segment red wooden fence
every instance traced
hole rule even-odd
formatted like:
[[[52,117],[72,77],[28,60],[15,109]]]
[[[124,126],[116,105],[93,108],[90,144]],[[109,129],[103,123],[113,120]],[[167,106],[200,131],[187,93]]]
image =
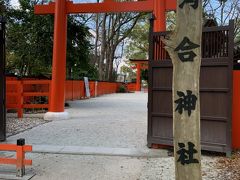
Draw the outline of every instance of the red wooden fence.
[[[128,83],[127,86],[127,90],[130,91],[136,91],[136,83]]]
[[[65,99],[68,100],[76,100],[86,98],[85,88],[84,83],[84,81],[74,80],[67,80],[65,83]],[[112,82],[99,82],[91,81],[89,82],[90,96],[93,97],[101,95],[115,93],[117,92],[119,87],[121,84],[122,83]]]
[[[23,109],[26,108],[26,109],[33,108],[48,108],[48,103],[41,103],[39,102],[39,98],[43,97],[47,97],[47,100],[49,97],[50,81],[48,80],[7,80],[6,83],[6,108],[9,109],[16,109],[18,113],[19,118],[23,116]],[[39,97],[38,100],[37,99],[36,101],[37,97]]]
[[[50,80],[34,80],[28,79],[18,80],[14,78],[7,78],[6,85],[6,105],[7,109],[13,109],[17,110],[18,115],[19,119],[23,117],[23,109],[30,109],[34,108],[38,109],[44,108],[48,108],[49,104],[48,104],[50,96],[49,92],[50,88],[51,82]],[[76,80],[65,80],[65,100],[76,100],[86,98],[85,90],[84,81]],[[118,90],[121,83],[113,82],[100,82],[90,81],[89,83],[90,93],[91,97],[107,94],[116,93]],[[135,87],[136,87],[135,83],[128,83],[127,86],[128,91],[135,91]]]
[[[15,151],[16,153],[16,158],[2,157],[0,157],[0,164],[6,164],[15,165],[16,167],[16,176],[19,177],[23,177],[25,174],[25,165],[32,165],[32,160],[30,159],[25,159],[25,153],[28,152],[32,152],[32,146],[30,145],[25,145],[25,139],[18,139],[17,142],[17,144],[0,144],[0,151]]]

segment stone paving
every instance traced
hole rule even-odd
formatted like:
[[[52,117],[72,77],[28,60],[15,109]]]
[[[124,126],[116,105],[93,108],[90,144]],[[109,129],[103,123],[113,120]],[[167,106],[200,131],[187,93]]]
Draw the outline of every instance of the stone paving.
[[[34,128],[8,138],[6,143],[15,143],[18,138],[26,138],[26,144],[33,144],[33,152],[26,155],[33,160],[33,166],[27,169],[27,173],[35,173],[33,180],[93,180],[170,180],[174,179],[174,170],[173,157],[168,157],[168,152],[165,150],[151,150],[146,147],[147,127],[147,93],[129,93],[127,94],[113,94],[85,100],[69,102],[70,108],[66,109],[72,118],[68,120],[54,121],[40,125]],[[203,157],[203,171],[204,179],[217,179],[217,170],[215,167],[216,158]],[[4,169],[1,165],[0,169]]]
[[[9,137],[7,141],[10,143],[15,142],[17,138],[25,138],[27,143],[32,144],[55,145],[84,146],[126,148],[146,148],[147,122],[147,93],[130,93],[126,94],[107,95],[87,100],[69,102],[70,108],[67,109],[72,119],[51,122],[40,126],[15,136]]]

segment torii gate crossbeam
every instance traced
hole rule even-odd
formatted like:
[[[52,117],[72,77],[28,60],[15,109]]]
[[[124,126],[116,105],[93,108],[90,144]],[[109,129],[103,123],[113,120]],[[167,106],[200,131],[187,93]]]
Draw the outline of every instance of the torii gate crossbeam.
[[[71,1],[67,1],[66,4],[66,8],[67,6],[66,12],[67,14],[90,13],[96,13],[125,12],[153,12],[154,2],[153,0],[145,0],[147,1],[118,2],[110,1],[106,1],[102,3],[74,3]],[[55,2],[51,2],[47,5],[36,5],[35,8],[35,14],[54,14],[55,12]],[[169,11],[177,9],[176,8],[176,1],[172,0],[167,0],[166,3],[165,7],[165,11]]]
[[[53,54],[52,73],[52,77],[50,93],[49,112],[45,114],[44,119],[48,120],[63,119],[68,119],[68,114],[64,112],[65,90],[66,68],[66,40],[67,34],[67,14],[86,13],[94,13],[135,12],[151,12],[155,15],[154,26],[154,31],[166,31],[166,19],[165,12],[177,9],[176,8],[176,0],[152,0],[125,2],[117,2],[110,0],[106,0],[101,3],[76,3],[76,4],[71,1],[65,0],[56,0],[56,2],[52,2],[46,5],[35,5],[35,14],[55,14],[54,23],[54,35]]]

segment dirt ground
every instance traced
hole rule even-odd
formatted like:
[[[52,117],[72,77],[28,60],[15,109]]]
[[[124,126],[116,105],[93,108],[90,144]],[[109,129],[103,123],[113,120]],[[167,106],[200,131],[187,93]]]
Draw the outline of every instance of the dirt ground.
[[[235,153],[234,151],[231,158],[223,157],[219,157],[219,159],[217,161],[217,168],[221,169],[219,176],[219,179],[228,180],[240,180],[240,151],[236,151]]]

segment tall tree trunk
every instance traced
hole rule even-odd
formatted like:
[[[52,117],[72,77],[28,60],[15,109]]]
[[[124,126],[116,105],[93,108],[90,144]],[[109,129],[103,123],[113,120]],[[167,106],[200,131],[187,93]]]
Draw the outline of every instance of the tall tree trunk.
[[[109,77],[110,77],[109,74],[110,69],[111,71],[109,64],[111,64],[111,62],[112,58],[111,58],[113,43],[114,38],[115,38],[117,37],[112,38],[110,37],[114,37],[112,36],[116,34],[114,32],[116,24],[115,23],[117,15],[115,14],[110,14],[108,20],[108,25],[107,40],[106,47],[107,45],[106,52],[106,56],[105,77],[106,80],[110,80]]]
[[[102,30],[101,33],[101,40],[102,38],[101,45],[101,52],[99,62],[99,79],[102,80],[104,79],[104,63],[106,51],[106,26],[107,14],[104,14],[103,17],[102,27],[101,30]]]
[[[173,63],[173,102],[174,144],[175,168],[176,180],[201,180],[201,158],[200,135],[200,107],[199,84],[201,57],[201,47],[202,25],[202,4],[201,0],[190,1],[184,0],[178,0],[177,11],[177,22],[176,31],[171,35],[169,40],[165,40],[166,46]]]
[[[113,76],[113,67],[114,57],[116,49],[116,46],[113,46],[110,56],[109,70],[108,74],[108,78],[110,81],[114,81]]]
[[[113,61],[116,48],[113,47],[115,47],[114,44],[114,39],[110,39],[109,43],[108,44],[109,50],[108,48],[107,57],[107,62],[106,67],[107,65],[106,72],[106,79],[110,81],[111,80],[112,70],[113,68],[112,63]]]
[[[117,14],[112,14],[110,15],[104,14],[101,27],[101,34],[98,39],[101,39],[101,50],[99,64],[99,79],[101,80],[105,79],[109,79],[109,74],[112,74],[112,70],[113,64],[112,59],[114,58],[114,54],[113,57],[112,53],[115,54],[116,47],[113,51],[113,46],[118,46],[130,33],[140,17],[140,14],[136,15],[123,14],[119,13]],[[128,27],[129,28],[123,27],[128,23],[130,23]],[[106,65],[102,64],[106,59]],[[112,57],[111,59],[110,56],[112,56]],[[107,30],[106,28],[107,25]]]
[[[110,55],[112,50],[111,51],[111,47],[108,43],[107,45],[106,52],[106,59],[105,74],[105,80],[109,80],[109,75],[108,77],[109,69],[109,64],[111,60],[110,57],[111,59]]]
[[[94,51],[94,59],[96,60],[94,60],[97,64],[98,66],[99,64],[98,49],[99,34],[99,14],[96,14],[96,34],[95,38]]]
[[[99,34],[99,28],[100,30],[99,22],[99,18],[102,16],[98,13],[97,12],[95,19],[96,17],[95,22],[95,27],[96,25],[95,29],[96,27],[95,32],[96,33],[95,36],[94,51],[94,58],[95,64],[96,62],[98,67],[99,67],[100,59],[98,55],[98,50]],[[99,3],[99,0],[97,0],[97,3]]]

